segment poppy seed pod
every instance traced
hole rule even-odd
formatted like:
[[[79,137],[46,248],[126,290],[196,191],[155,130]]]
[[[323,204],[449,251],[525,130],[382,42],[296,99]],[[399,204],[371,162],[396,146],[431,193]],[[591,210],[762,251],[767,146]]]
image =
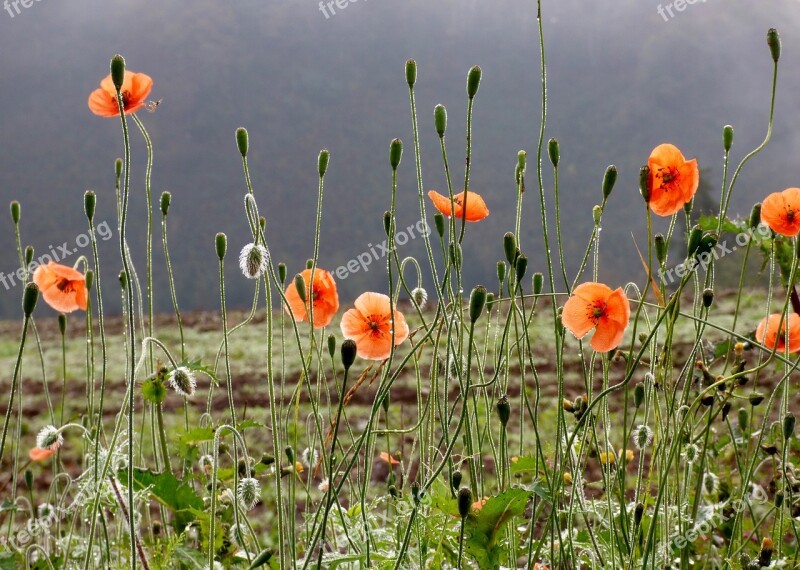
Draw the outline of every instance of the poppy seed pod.
[[[604,200],[607,200],[610,196],[612,192],[615,185],[617,179],[618,173],[616,166],[611,165],[606,168],[603,180],[602,189]]]
[[[659,264],[665,263],[667,255],[667,247],[666,240],[664,234],[659,233],[654,236],[654,243],[656,252],[656,256]]]
[[[355,360],[357,352],[357,346],[355,341],[351,339],[346,339],[342,344],[340,351],[341,351],[341,357],[343,366],[346,371],[351,367]]]
[[[279,279],[282,285],[286,283],[285,282],[287,274],[287,269],[285,263],[281,262],[278,265],[278,273]]]
[[[527,257],[523,254],[519,254],[516,260],[515,267],[516,273],[517,283],[521,283],[527,268],[528,262]]]
[[[440,238],[444,237],[445,225],[445,219],[443,214],[437,211],[434,215],[434,219],[436,231]]]
[[[767,35],[767,40],[770,51],[773,59],[776,64],[779,61],[781,53],[781,42],[779,34],[775,28],[769,28]]]
[[[12,220],[15,225],[19,223],[21,212],[21,207],[18,201],[15,200],[10,203],[10,211]]]
[[[459,471],[455,471],[452,475],[451,480],[451,486],[453,490],[457,490],[460,486],[463,478],[463,474]]]
[[[783,432],[784,440],[788,440],[792,437],[795,427],[796,421],[795,416],[790,412],[785,415],[783,419]]]
[[[302,275],[298,273],[294,278],[294,283],[298,296],[303,303],[307,302],[306,288],[306,284],[304,279]]]
[[[249,136],[248,132],[245,128],[241,127],[237,129],[235,135],[238,149],[242,156],[242,157],[246,157],[249,149]]]
[[[467,92],[470,99],[474,98],[478,91],[481,79],[482,73],[482,69],[478,66],[474,66],[469,70],[467,84]]]
[[[649,180],[650,176],[650,169],[647,165],[640,168],[639,180],[639,184],[640,192],[646,204],[650,202],[650,184]]]
[[[329,163],[330,157],[330,153],[326,148],[320,151],[318,158],[318,171],[320,178],[324,177],[327,171]]]
[[[551,138],[548,142],[548,153],[551,163],[554,167],[558,166],[560,159],[560,147],[558,142],[556,138]]]
[[[29,266],[32,262],[34,255],[35,250],[34,250],[33,246],[28,245],[25,250],[24,255],[26,267]]]
[[[385,232],[388,238],[391,236],[391,232],[392,218],[391,212],[385,211],[383,215],[383,223]]]
[[[401,140],[397,138],[391,141],[390,148],[390,163],[393,170],[396,170],[401,162],[403,150],[403,144]]]
[[[445,134],[447,125],[447,114],[446,109],[442,104],[437,104],[434,110],[434,120],[436,131],[440,138],[443,138]]]
[[[508,399],[507,395],[503,395],[498,401],[496,407],[498,416],[504,429],[506,427],[510,419],[511,409]]]
[[[171,204],[171,192],[166,191],[161,194],[160,201],[160,209],[164,217],[168,215],[169,208]]]
[[[215,239],[215,246],[217,255],[220,261],[224,259],[226,253],[227,247],[227,236],[221,232],[216,234]]]
[[[60,313],[58,316],[58,322],[60,334],[63,336],[66,334],[67,321],[67,317],[65,313]]]
[[[501,283],[505,280],[506,272],[506,264],[502,261],[498,261],[497,264],[497,275],[498,279]]]
[[[469,313],[470,321],[474,323],[479,319],[485,306],[487,291],[485,287],[481,286],[477,286],[471,291],[469,306]]]
[[[723,147],[726,152],[730,151],[733,142],[734,134],[734,128],[730,125],[726,125],[723,129]]]
[[[753,207],[749,219],[749,226],[751,229],[755,229],[759,226],[761,219],[761,210],[762,206],[761,203],[756,203]]]
[[[406,80],[409,87],[413,88],[416,82],[417,78],[417,65],[415,59],[408,59],[405,65]]]
[[[84,195],[84,208],[87,219],[91,222],[94,217],[96,206],[96,194],[92,191],[86,191]]]
[[[513,265],[515,261],[517,254],[517,244],[515,236],[512,232],[508,232],[504,235],[503,242],[503,246],[506,258],[508,260],[509,264]]]
[[[538,295],[542,293],[544,281],[543,278],[543,274],[539,272],[535,272],[533,276],[533,291],[534,295]]]
[[[34,310],[38,300],[39,294],[39,287],[34,283],[28,283],[25,287],[22,306],[24,315],[26,318],[30,317]]]
[[[327,344],[329,355],[332,359],[334,355],[336,347],[336,338],[334,334],[330,334],[327,339]]]
[[[471,490],[467,487],[462,487],[458,493],[458,505],[459,513],[462,519],[466,519],[470,512],[472,504],[472,494]]]
[[[117,180],[119,180],[121,176],[122,172],[123,165],[123,161],[120,157],[115,160],[115,175]]]
[[[120,55],[115,55],[110,62],[110,69],[112,81],[118,92],[124,83],[124,79],[126,66],[125,59]]]

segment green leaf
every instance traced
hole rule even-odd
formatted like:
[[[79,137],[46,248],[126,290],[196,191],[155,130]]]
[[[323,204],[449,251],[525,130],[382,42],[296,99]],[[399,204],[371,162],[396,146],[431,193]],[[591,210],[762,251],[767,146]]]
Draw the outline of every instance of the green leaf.
[[[731,220],[726,217],[722,222],[720,229],[721,233],[732,233],[737,234],[746,231],[748,228],[748,223],[744,220]],[[700,227],[705,231],[712,231],[716,232],[719,221],[719,217],[716,215],[702,215],[697,222]]]
[[[195,427],[181,434],[179,438],[180,442],[188,446],[189,445],[214,440],[214,430],[209,427]]]
[[[522,456],[517,458],[511,458],[510,465],[510,474],[513,476],[523,473],[536,471],[536,460],[531,456]]]
[[[24,567],[24,562],[23,558],[19,554],[12,552],[2,552],[0,555],[0,570],[16,570],[20,568]]]
[[[155,473],[150,470],[138,468],[133,471],[134,489],[138,491],[148,488],[152,497],[160,503],[171,510],[175,515],[174,525],[176,529],[180,531],[195,518],[191,510],[203,510],[203,500],[190,486],[183,481],[178,480],[171,472]],[[128,470],[124,469],[118,472],[118,478],[124,482],[128,480]]]
[[[166,388],[160,380],[156,378],[149,378],[143,382],[141,390],[144,399],[152,404],[159,405],[166,399]]]
[[[469,515],[465,521],[465,534],[469,537],[466,543],[466,551],[477,560],[480,568],[499,568],[502,549],[496,545],[499,533],[512,519],[523,515],[528,503],[533,496],[533,492],[519,488],[512,488],[496,496],[489,498],[480,510]]]
[[[240,432],[252,427],[263,429],[267,429],[266,425],[260,422],[251,419],[247,419],[239,423],[237,427]]]

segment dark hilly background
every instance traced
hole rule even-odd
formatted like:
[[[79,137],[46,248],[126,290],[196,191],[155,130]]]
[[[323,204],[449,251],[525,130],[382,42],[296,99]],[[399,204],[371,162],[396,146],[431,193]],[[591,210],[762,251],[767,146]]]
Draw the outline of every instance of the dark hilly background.
[[[213,247],[214,233],[224,230],[230,238],[228,294],[231,306],[247,306],[253,286],[238,273],[235,257],[248,236],[243,207],[244,183],[233,131],[242,125],[250,129],[252,176],[275,260],[286,261],[293,275],[312,253],[317,181],[316,156],[322,147],[333,153],[325,194],[320,266],[333,269],[383,239],[381,216],[390,199],[389,141],[398,136],[407,143],[399,178],[399,227],[418,220],[408,96],[403,71],[407,57],[419,63],[418,101],[425,187],[443,189],[444,176],[432,120],[432,107],[441,102],[449,108],[449,152],[457,186],[463,183],[466,72],[474,63],[483,66],[484,77],[475,106],[473,189],[482,192],[492,212],[487,221],[470,227],[465,248],[467,288],[479,282],[493,283],[503,233],[513,228],[514,166],[518,149],[534,153],[539,124],[540,90],[534,0],[359,0],[326,20],[314,0],[38,0],[13,18],[0,10],[0,272],[13,272],[17,263],[7,203],[14,198],[23,204],[23,245],[33,244],[39,254],[86,231],[81,198],[87,188],[98,193],[97,222],[107,221],[116,235],[101,246],[106,299],[111,311],[119,307],[115,276],[119,269],[113,189],[113,161],[123,153],[118,121],[94,117],[85,101],[107,71],[110,55],[122,53],[132,70],[147,72],[156,80],[152,98],[164,100],[155,114],[140,113],[155,142],[154,198],[167,189],[174,195],[168,226],[181,308],[218,308],[217,265]],[[601,278],[614,285],[644,278],[630,233],[645,247],[643,208],[637,193],[637,171],[655,145],[669,140],[700,161],[707,184],[706,203],[716,201],[722,173],[721,129],[726,122],[736,126],[735,161],[763,139],[766,129],[772,62],[764,40],[769,26],[780,28],[784,45],[773,143],[743,172],[731,212],[745,214],[764,194],[800,183],[800,3],[795,0],[700,0],[667,22],[657,13],[657,0],[547,0],[543,11],[549,70],[550,115],[546,135],[562,142],[562,219],[569,269],[574,272],[591,228],[591,206],[599,202],[601,177],[608,163],[619,166],[620,178],[604,221]],[[130,238],[140,274],[144,275],[144,145],[134,127],[134,159]],[[525,200],[523,247],[534,271],[544,268],[534,172],[531,168]],[[366,289],[384,289],[384,270],[376,266],[338,283],[345,302]],[[170,309],[160,240],[154,245],[158,310]],[[0,287],[0,317],[17,317],[22,289]],[[403,253],[423,258],[421,239],[404,246]]]

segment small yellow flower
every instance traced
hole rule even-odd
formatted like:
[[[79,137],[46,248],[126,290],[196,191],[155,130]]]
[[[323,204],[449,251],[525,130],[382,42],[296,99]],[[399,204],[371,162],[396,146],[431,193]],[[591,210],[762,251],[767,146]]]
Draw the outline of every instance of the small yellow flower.
[[[600,463],[604,465],[611,464],[616,464],[616,454],[612,451],[608,452],[603,452],[599,453],[599,457]]]
[[[519,457],[517,456],[513,456],[510,458],[511,462],[511,463],[515,464],[519,461]]]
[[[570,472],[564,472],[563,477],[563,481],[565,486],[567,486],[572,485],[573,481],[572,476]]]
[[[303,464],[299,461],[296,461],[295,464],[295,471],[299,474],[304,472],[304,468]]]
[[[745,346],[743,342],[737,342],[734,347],[734,351],[737,356],[741,356],[743,354]]]
[[[627,449],[624,451],[625,459],[626,457],[626,462],[629,463],[633,461],[635,456],[633,450]],[[620,450],[620,455],[622,455],[622,450]]]

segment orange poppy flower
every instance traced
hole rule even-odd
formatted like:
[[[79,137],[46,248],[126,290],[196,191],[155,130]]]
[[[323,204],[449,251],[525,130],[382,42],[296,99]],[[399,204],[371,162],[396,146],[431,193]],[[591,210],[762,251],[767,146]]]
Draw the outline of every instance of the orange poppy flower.
[[[56,449],[43,449],[36,447],[31,449],[29,453],[29,459],[33,461],[43,461],[51,456],[56,453]]]
[[[367,292],[359,296],[355,302],[355,308],[347,311],[342,317],[341,328],[345,339],[353,339],[356,343],[358,356],[365,359],[380,360],[388,358],[391,352],[392,328],[393,320],[396,325],[395,330],[395,345],[402,343],[409,336],[409,328],[404,317],[399,311],[395,310],[393,319],[390,311],[390,300],[388,296],[377,293]]]
[[[584,337],[590,330],[596,329],[589,345],[597,352],[607,352],[616,348],[621,342],[630,318],[630,304],[621,287],[612,291],[609,287],[600,283],[588,282],[580,285],[575,289],[563,308],[562,323],[569,331],[579,339]]]
[[[385,462],[391,466],[400,464],[400,461],[395,458],[385,451],[384,451],[380,453],[380,459]]]
[[[121,90],[125,114],[132,114],[145,107],[147,98],[151,92],[153,81],[148,75],[141,73],[136,73],[126,70]],[[88,100],[88,106],[94,114],[104,117],[119,117],[119,109],[117,101],[116,90],[110,74],[100,82],[100,87],[91,93]]]
[[[678,148],[670,144],[661,144],[653,150],[648,160],[648,166],[650,171],[648,183],[649,197],[649,206],[654,213],[660,216],[669,216],[677,212],[688,202],[692,199],[699,185],[699,170],[696,159],[686,160]]]
[[[786,318],[784,317],[781,324],[782,316],[780,313],[775,313],[763,319],[758,325],[755,336],[757,341],[769,349],[779,352],[784,352],[786,348],[787,333]],[[800,315],[794,313],[790,313],[788,319],[788,333],[789,352],[794,353],[800,351]],[[780,323],[780,332],[777,330]]]
[[[308,269],[301,272],[306,288],[306,299],[305,304],[301,299],[293,281],[287,288],[285,292],[288,304],[287,310],[296,321],[307,321],[310,310],[310,302],[313,301],[313,308],[314,328],[326,327],[331,321],[339,308],[339,299],[335,282],[331,274],[324,269],[316,268],[314,272],[314,281],[313,286],[310,285],[312,270]]]
[[[785,236],[792,237],[797,236],[800,231],[800,188],[789,188],[781,192],[776,192],[771,194],[762,202],[761,213],[761,221],[777,233]]]
[[[489,500],[487,496],[483,498],[478,500],[472,503],[471,508],[471,512],[477,512],[481,510]]]
[[[464,201],[466,192],[462,192],[453,196],[453,201],[454,211],[452,214],[457,219],[465,219],[470,222],[474,222],[482,220],[489,215],[489,211],[482,197],[475,192],[469,190],[469,194],[466,198],[466,217],[464,213]],[[451,217],[451,203],[449,197],[438,193],[434,190],[430,190],[428,194],[434,205],[443,215]]]
[[[73,268],[48,261],[47,265],[39,265],[34,272],[33,280],[39,288],[43,298],[52,308],[60,312],[68,313],[78,309],[87,310],[87,294],[85,280],[85,276]]]

